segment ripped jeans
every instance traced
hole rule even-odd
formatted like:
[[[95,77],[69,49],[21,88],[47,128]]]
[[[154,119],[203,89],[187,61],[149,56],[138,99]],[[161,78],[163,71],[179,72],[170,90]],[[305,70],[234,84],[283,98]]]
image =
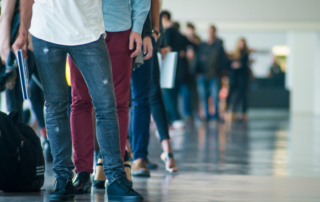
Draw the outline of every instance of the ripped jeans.
[[[32,38],[35,57],[40,77],[42,82],[46,104],[46,124],[53,157],[53,169],[57,177],[72,178],[73,174],[74,165],[71,159],[72,155],[72,148],[70,124],[67,114],[68,94],[65,70],[67,54],[68,53],[82,74],[88,86],[90,95],[96,112],[97,138],[100,145],[100,150],[103,160],[104,172],[110,184],[120,178],[125,178],[126,176],[123,165],[120,148],[118,118],[116,112],[116,104],[113,83],[111,65],[109,54],[106,44],[102,36],[98,40],[88,44],[73,46],[67,46],[59,45],[44,41],[35,37]]]

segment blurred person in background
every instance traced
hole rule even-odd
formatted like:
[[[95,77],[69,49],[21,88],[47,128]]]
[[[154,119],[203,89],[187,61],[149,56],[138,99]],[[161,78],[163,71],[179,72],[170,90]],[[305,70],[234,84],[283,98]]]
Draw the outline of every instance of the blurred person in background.
[[[248,97],[248,86],[250,78],[250,64],[249,55],[250,51],[248,48],[245,38],[240,38],[237,43],[235,51],[231,55],[231,68],[229,76],[229,84],[230,88],[228,97],[227,98],[227,120],[233,120],[237,118],[237,113],[240,108],[240,120],[245,121],[247,120]],[[231,114],[231,109],[232,111],[235,114]]]
[[[223,118],[219,116],[219,101],[220,79],[220,74],[221,70],[227,66],[227,59],[223,45],[223,41],[217,37],[217,30],[215,26],[211,25],[208,29],[208,37],[207,41],[200,44],[197,51],[196,58],[196,65],[195,72],[197,76],[197,84],[200,101],[203,109],[205,113],[205,121],[208,121],[213,118],[218,119]],[[209,104],[208,100],[210,96],[214,100],[215,110],[215,114],[216,115],[212,116],[209,111]]]
[[[188,46],[186,56],[188,61],[189,67],[189,71],[191,76],[190,80],[190,84],[191,98],[192,96],[191,102],[192,112],[193,118],[199,118],[199,98],[197,88],[196,76],[194,75],[196,63],[196,51],[201,42],[201,41],[200,37],[196,34],[196,29],[194,25],[190,22],[188,22],[186,26],[186,30],[185,32],[186,36],[191,43],[193,43],[193,46]]]
[[[188,22],[186,26],[186,35],[189,41],[194,44],[197,45],[199,45],[201,43],[201,39],[196,33],[196,29],[194,25],[190,22]]]
[[[273,60],[272,64],[270,68],[268,77],[273,79],[273,82],[275,86],[280,87],[284,87],[285,81],[285,74],[282,70],[280,65],[276,57],[274,57]]]
[[[189,71],[187,58],[186,55],[187,48],[189,45],[193,45],[188,39],[179,32],[180,24],[172,22],[170,12],[166,11],[162,11],[161,16],[162,24],[164,28],[164,38],[166,43],[173,51],[178,53],[177,68],[176,73],[175,84],[173,89],[163,89],[163,96],[169,121],[172,125],[174,129],[179,130],[183,129],[186,126],[178,110],[178,95],[180,94],[182,98],[183,102],[183,109],[184,115],[188,121],[191,117],[191,109],[190,78],[191,76]]]

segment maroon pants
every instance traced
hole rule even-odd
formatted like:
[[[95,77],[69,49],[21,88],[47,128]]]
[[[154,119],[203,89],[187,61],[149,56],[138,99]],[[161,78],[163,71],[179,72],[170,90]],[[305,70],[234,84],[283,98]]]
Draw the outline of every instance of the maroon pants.
[[[93,157],[94,153],[93,140],[93,128],[92,111],[93,109],[92,100],[89,94],[88,88],[81,73],[69,57],[68,61],[70,66],[72,91],[71,120],[71,128],[74,152],[74,161],[76,169],[76,173],[83,172],[93,173]],[[124,157],[128,130],[129,114],[130,83],[132,64],[132,58],[130,58],[131,51],[129,49],[129,40],[130,30],[120,32],[107,32],[107,37],[105,40],[107,44],[111,60],[115,95],[116,99],[120,133],[120,145],[122,154],[122,158]]]

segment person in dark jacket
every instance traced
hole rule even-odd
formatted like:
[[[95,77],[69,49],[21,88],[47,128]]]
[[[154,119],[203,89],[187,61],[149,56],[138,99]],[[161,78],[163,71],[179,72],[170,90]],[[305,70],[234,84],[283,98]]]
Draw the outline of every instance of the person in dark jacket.
[[[171,14],[167,11],[163,11],[161,14],[161,18],[164,29],[164,38],[166,43],[174,52],[178,52],[177,68],[176,72],[175,85],[173,89],[164,89],[163,92],[164,100],[168,116],[169,121],[175,129],[180,129],[184,127],[184,123],[181,116],[178,111],[178,95],[180,94],[183,99],[183,105],[184,117],[191,117],[191,102],[190,87],[189,85],[191,76],[189,70],[186,54],[188,46],[193,46],[193,44],[183,35],[179,32],[179,24],[175,23],[171,21]]]
[[[233,112],[237,112],[240,107],[241,109],[241,120],[246,121],[247,119],[247,114],[248,102],[247,104],[248,84],[250,79],[249,56],[249,52],[245,38],[240,38],[237,44],[236,50],[234,52],[231,56],[231,69],[229,79],[230,87],[229,94],[227,98],[227,112],[228,110],[230,115],[230,113],[233,108]]]
[[[208,30],[208,34],[209,36],[207,41],[199,45],[196,56],[197,60],[196,65],[195,72],[197,75],[197,83],[199,96],[202,108],[204,109],[207,121],[211,119],[212,117],[209,111],[209,105],[208,101],[209,95],[214,100],[215,108],[215,114],[214,118],[219,119],[219,100],[218,96],[220,88],[220,72],[223,68],[227,66],[227,60],[225,52],[223,46],[223,41],[217,37],[216,32],[216,27],[213,25],[211,25]]]

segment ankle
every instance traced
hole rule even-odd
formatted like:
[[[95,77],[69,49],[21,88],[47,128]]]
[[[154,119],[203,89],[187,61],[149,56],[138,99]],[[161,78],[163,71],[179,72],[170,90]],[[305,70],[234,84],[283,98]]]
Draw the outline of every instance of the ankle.
[[[106,177],[103,171],[103,168],[102,163],[101,165],[97,165],[96,168],[96,172],[94,178],[94,180],[105,181],[106,181]]]

